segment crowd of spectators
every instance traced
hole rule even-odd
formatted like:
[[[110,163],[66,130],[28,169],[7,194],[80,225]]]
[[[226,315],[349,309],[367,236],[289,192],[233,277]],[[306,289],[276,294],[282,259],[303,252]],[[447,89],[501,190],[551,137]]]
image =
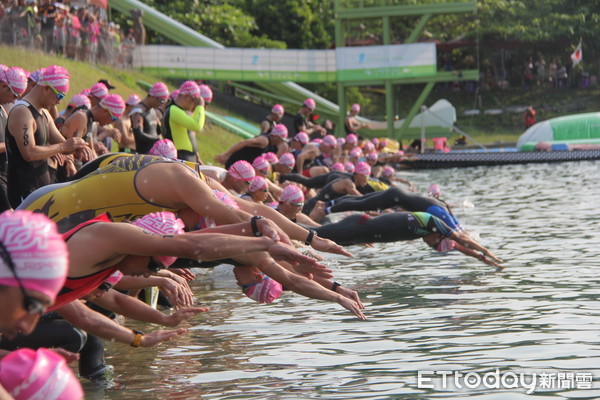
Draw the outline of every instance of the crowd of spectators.
[[[132,28],[126,34],[117,23],[109,22],[106,9],[92,5],[81,5],[73,4],[60,0],[53,2],[49,0],[0,0],[0,43],[13,46],[23,46],[61,55],[68,58],[93,63],[99,63],[121,67],[130,67],[132,60],[132,52],[136,44],[134,33]]]

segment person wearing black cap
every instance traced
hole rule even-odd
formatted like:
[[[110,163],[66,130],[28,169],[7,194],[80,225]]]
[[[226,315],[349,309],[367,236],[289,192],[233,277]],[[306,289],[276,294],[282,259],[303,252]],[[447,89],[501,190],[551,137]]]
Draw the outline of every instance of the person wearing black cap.
[[[110,82],[106,79],[102,79],[98,80],[98,83],[102,83],[110,90],[115,89],[116,87],[110,84]]]

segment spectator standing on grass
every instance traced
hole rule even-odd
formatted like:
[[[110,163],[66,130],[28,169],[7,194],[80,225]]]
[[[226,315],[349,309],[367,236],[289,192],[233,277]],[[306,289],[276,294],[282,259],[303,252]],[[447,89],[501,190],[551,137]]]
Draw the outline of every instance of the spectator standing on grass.
[[[43,50],[48,53],[54,51],[54,37],[55,21],[58,14],[58,10],[56,6],[49,0],[42,0],[41,6],[39,7],[38,14],[40,19],[41,33],[42,40]]]

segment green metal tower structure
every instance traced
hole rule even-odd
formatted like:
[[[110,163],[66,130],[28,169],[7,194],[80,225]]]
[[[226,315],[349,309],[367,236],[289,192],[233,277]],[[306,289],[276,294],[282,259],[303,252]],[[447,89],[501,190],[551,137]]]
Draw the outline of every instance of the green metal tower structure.
[[[338,127],[343,127],[347,109],[346,94],[346,87],[369,85],[383,85],[385,89],[385,99],[387,122],[387,137],[400,139],[417,113],[436,83],[441,82],[468,81],[475,81],[479,79],[479,70],[464,70],[457,74],[448,71],[438,72],[429,76],[375,80],[363,82],[337,82],[339,113]],[[394,2],[391,0],[335,0],[335,38],[336,48],[345,47],[345,37],[343,29],[343,22],[378,18],[382,19],[383,33],[383,45],[392,45],[391,32],[391,17],[420,17],[419,21],[403,44],[415,43],[422,33],[429,20],[436,14],[467,13],[476,11],[476,2],[453,2],[418,5],[386,5]],[[413,84],[416,83],[424,83],[425,87],[414,103],[399,130],[394,133],[394,85]]]

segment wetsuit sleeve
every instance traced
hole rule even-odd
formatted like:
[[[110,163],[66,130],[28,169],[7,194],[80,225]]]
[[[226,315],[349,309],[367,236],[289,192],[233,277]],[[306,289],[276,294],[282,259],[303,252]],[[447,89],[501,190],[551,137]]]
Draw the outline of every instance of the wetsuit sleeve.
[[[203,129],[205,122],[205,112],[203,106],[197,106],[194,111],[193,115],[189,116],[185,111],[178,107],[171,107],[170,114],[170,123],[179,125],[184,127],[189,130],[199,132]]]

